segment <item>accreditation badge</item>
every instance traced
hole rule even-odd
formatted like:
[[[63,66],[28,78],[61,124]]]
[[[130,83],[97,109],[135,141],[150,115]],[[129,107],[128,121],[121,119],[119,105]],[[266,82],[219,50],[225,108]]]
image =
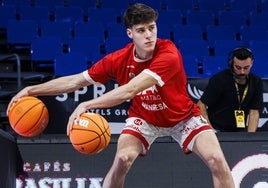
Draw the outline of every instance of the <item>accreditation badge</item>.
[[[235,110],[234,113],[236,121],[236,127],[239,128],[243,128],[247,127],[245,125],[245,115],[243,110]]]

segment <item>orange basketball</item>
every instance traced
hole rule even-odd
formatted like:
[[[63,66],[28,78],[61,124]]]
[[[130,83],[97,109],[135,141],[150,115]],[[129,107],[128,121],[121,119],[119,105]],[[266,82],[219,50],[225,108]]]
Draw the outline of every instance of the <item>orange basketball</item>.
[[[47,126],[49,119],[49,114],[47,108],[43,102],[39,99],[35,97],[29,96],[25,96],[27,97],[22,97],[20,100],[13,104],[8,114],[9,122],[14,131],[20,135],[26,137],[31,137],[36,136],[43,132],[44,130]]]
[[[94,113],[83,113],[81,115],[78,123],[74,123],[72,129],[69,134],[70,140],[74,148],[81,153],[86,154],[96,154],[100,152],[107,147],[110,141],[111,134],[110,127],[106,119],[102,116],[98,114]]]

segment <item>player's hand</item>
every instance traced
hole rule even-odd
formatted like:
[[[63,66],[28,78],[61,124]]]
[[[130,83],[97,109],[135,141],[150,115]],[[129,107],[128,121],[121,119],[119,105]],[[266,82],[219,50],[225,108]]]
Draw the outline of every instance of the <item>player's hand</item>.
[[[77,123],[78,124],[80,117],[81,114],[86,112],[87,108],[86,107],[85,102],[82,103],[81,102],[70,116],[69,119],[67,126],[67,134],[69,137],[69,134],[72,129],[74,123]]]
[[[6,113],[8,117],[8,114],[10,110],[10,109],[20,98],[25,96],[29,96],[28,92],[28,88],[27,87],[23,89],[12,98],[8,105],[6,112]]]

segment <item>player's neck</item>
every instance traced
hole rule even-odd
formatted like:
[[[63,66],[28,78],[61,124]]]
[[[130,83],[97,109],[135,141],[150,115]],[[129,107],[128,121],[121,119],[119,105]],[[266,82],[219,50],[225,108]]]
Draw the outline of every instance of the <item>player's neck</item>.
[[[143,53],[137,52],[136,48],[134,51],[134,56],[139,59],[141,60],[145,60],[153,58],[152,57],[152,53]]]

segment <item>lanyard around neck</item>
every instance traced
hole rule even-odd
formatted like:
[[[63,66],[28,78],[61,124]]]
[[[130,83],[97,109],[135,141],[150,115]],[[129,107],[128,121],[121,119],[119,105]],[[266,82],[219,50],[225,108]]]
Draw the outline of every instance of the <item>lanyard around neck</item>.
[[[239,111],[241,109],[241,105],[245,98],[247,94],[248,90],[248,83],[246,86],[243,92],[242,99],[240,96],[239,88],[237,83],[235,81],[235,85],[237,93],[237,94],[239,105]]]

